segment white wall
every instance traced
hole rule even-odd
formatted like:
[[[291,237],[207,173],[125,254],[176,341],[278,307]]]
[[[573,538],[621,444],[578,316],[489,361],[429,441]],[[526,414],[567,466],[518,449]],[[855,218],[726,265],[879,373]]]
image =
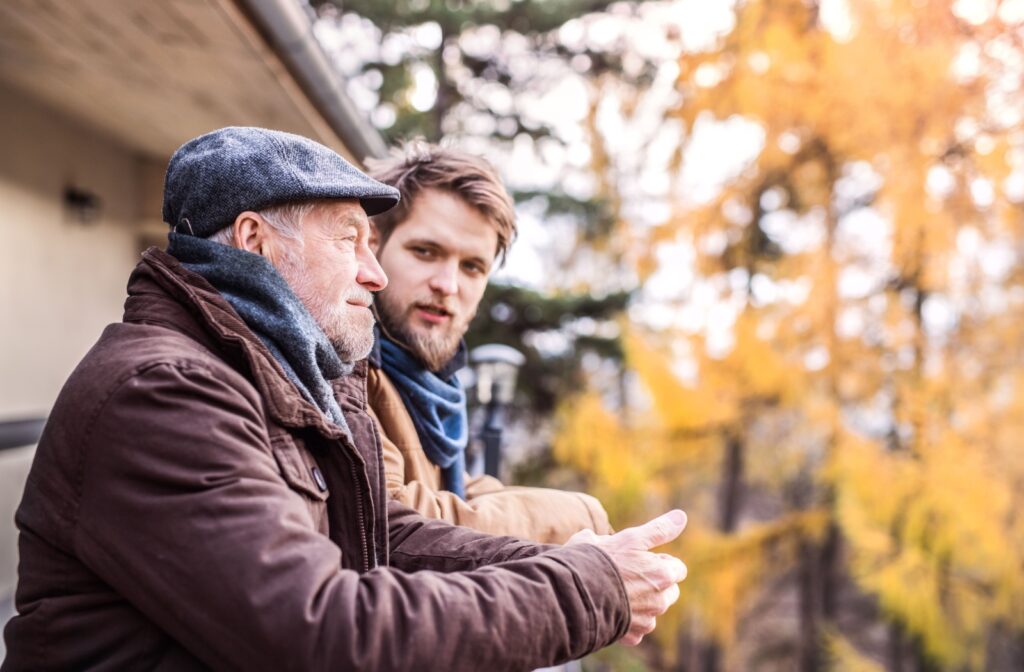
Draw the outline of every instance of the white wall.
[[[0,343],[0,420],[46,415],[67,375],[96,340],[105,325],[120,319],[127,277],[137,260],[142,174],[150,164],[104,136],[0,84]],[[103,201],[99,217],[87,226],[74,218],[63,203],[63,193],[68,184],[95,194]]]

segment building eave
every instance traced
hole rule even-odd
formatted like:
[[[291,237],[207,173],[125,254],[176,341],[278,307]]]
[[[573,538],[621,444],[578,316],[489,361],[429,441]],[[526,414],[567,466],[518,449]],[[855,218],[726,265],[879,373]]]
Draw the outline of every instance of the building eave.
[[[355,107],[346,93],[344,79],[333,66],[314,35],[312,21],[308,11],[295,0],[235,0],[289,69],[292,75],[346,146],[360,162],[369,157],[383,157],[387,152],[386,146],[380,134]]]

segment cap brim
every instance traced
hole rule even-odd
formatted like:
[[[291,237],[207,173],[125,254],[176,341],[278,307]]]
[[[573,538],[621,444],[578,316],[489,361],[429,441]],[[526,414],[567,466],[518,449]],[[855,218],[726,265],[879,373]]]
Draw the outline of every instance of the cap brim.
[[[398,198],[390,196],[373,196],[360,198],[360,203],[367,215],[372,216],[380,214],[394,207],[399,202]]]

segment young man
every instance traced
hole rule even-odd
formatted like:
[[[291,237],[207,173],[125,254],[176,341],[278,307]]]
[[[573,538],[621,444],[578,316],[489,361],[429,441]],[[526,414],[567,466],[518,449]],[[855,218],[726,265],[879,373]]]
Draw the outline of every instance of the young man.
[[[380,326],[378,339],[370,358],[369,403],[382,428],[385,475],[390,495],[425,515],[494,534],[511,535],[546,543],[561,543],[583,528],[602,534],[610,532],[607,515],[597,500],[585,494],[537,488],[507,487],[489,476],[465,478],[465,451],[468,439],[466,400],[454,374],[466,361],[464,335],[478,307],[492,269],[502,261],[516,233],[514,205],[495,171],[486,161],[463,152],[414,142],[388,160],[372,163],[371,175],[401,192],[400,205],[373,218],[375,252],[390,281],[388,287],[377,294],[375,304]]]
[[[163,217],[173,228],[167,253],[151,248],[130,277],[124,320],[109,326],[69,379],[51,412],[17,514],[20,560],[15,616],[5,630],[7,653],[2,670],[503,670],[526,669],[582,655],[618,639],[633,644],[654,628],[654,619],[676,599],[685,568],[678,560],[645,550],[678,536],[685,521],[682,512],[671,512],[643,526],[604,537],[583,533],[559,549],[483,534],[424,518],[385,496],[375,426],[365,410],[365,365],[355,365],[372,346],[371,294],[388,283],[368,246],[369,216],[395,205],[398,192],[370,179],[327,148],[301,137],[262,129],[228,127],[192,140],[176,151],[167,169]]]

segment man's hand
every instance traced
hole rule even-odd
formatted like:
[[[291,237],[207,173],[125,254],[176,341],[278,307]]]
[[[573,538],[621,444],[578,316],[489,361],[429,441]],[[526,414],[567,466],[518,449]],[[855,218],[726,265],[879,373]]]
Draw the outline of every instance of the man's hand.
[[[630,629],[620,642],[630,646],[636,646],[645,635],[654,630],[657,617],[664,613],[679,597],[679,583],[686,577],[687,569],[683,562],[670,555],[650,552],[651,549],[674,540],[685,529],[687,518],[682,510],[673,510],[637,527],[626,529],[612,535],[598,535],[590,530],[583,530],[573,535],[565,544],[589,543],[599,547],[611,557],[621,574],[629,601],[631,618]]]

